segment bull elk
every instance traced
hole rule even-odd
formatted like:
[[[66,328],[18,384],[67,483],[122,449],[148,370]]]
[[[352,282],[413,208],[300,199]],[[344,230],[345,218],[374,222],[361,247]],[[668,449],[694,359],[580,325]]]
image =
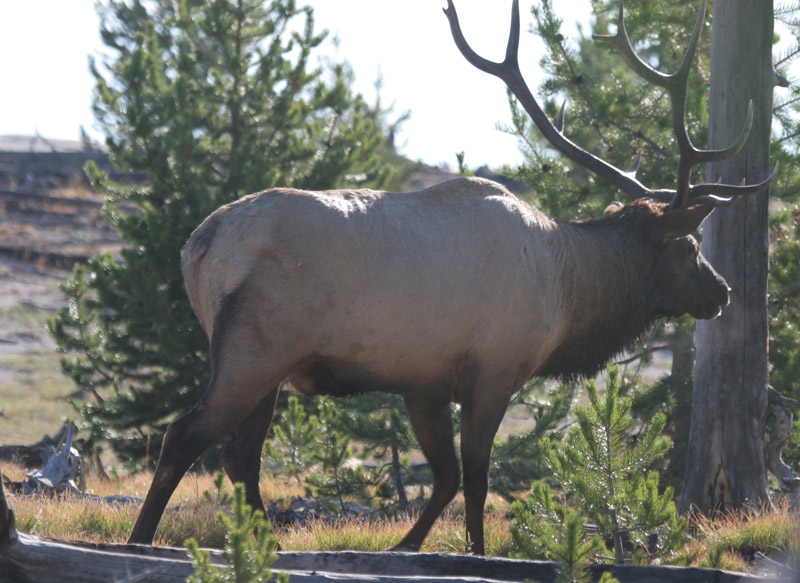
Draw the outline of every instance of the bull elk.
[[[430,501],[396,549],[418,550],[436,518],[457,493],[460,477],[450,415],[450,402],[462,404],[461,451],[468,551],[484,553],[483,516],[492,443],[511,396],[532,376],[571,377],[594,374],[660,318],[688,314],[701,319],[715,318],[729,301],[729,288],[699,252],[693,233],[713,208],[730,203],[735,196],[761,191],[776,176],[754,185],[689,184],[692,166],[733,156],[745,143],[752,120],[752,108],[738,142],[723,150],[702,150],[693,146],[685,126],[687,81],[705,15],[704,0],[679,72],[669,76],[652,69],[635,54],[625,31],[621,2],[617,35],[606,38],[638,74],[670,93],[679,156],[676,190],[649,190],[636,179],[577,146],[563,135],[563,114],[555,126],[549,121],[522,79],[517,60],[520,29],[518,0],[514,0],[506,60],[496,64],[477,55],[465,41],[451,0],[445,11],[457,47],[472,65],[503,80],[553,146],[564,155],[614,184],[634,201],[605,217],[578,222],[553,219],[534,209],[494,182],[473,178],[457,178],[418,192],[390,193],[369,190],[301,191],[282,187],[250,195],[218,209],[193,232],[182,253],[182,270],[192,307],[209,338],[212,376],[205,394],[192,409],[169,426],[151,486],[128,542],[150,544],[169,498],[185,472],[203,451],[227,434],[222,464],[231,480],[245,483],[247,501],[254,509],[265,509],[258,490],[261,448],[271,422],[279,387],[288,382],[297,393],[340,396],[369,391],[402,394],[421,448],[432,469],[434,483]]]

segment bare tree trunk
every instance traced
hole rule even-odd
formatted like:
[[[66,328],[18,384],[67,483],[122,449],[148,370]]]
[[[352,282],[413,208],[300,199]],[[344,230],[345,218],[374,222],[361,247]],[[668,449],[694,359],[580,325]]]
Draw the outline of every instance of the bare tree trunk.
[[[695,351],[695,339],[694,330],[687,329],[679,334],[672,344],[671,385],[671,392],[676,402],[672,415],[671,421],[674,427],[673,445],[669,458],[669,464],[663,476],[668,484],[675,486],[676,490],[680,487],[686,465],[689,440],[692,394],[694,377]]]
[[[391,445],[392,461],[392,471],[393,479],[398,496],[398,506],[400,510],[404,512],[408,507],[408,500],[404,484],[402,473],[402,466],[400,462],[399,450],[397,444],[393,442]]]
[[[768,231],[768,192],[741,198],[730,207],[715,211],[704,225],[702,251],[710,262],[726,279],[732,289],[731,303],[718,319],[697,323],[697,354],[689,446],[680,509],[684,513],[693,508],[706,513],[769,501],[764,450],[764,436],[767,411],[767,362],[768,346],[767,309]],[[749,184],[762,180],[769,174],[769,152],[772,94],[776,78],[772,64],[773,4],[770,0],[727,0],[713,3],[709,148],[721,148],[734,142],[745,120],[749,99],[754,103],[753,127],[744,149],[732,160],[707,165],[707,181],[737,184],[744,178]]]

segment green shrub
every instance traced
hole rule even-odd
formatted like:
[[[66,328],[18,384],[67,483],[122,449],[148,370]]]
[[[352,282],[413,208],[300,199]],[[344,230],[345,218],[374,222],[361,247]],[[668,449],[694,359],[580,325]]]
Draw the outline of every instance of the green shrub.
[[[628,435],[631,424],[631,399],[619,397],[619,371],[617,367],[608,367],[605,398],[601,399],[594,381],[587,382],[587,393],[591,405],[575,407],[576,424],[569,432],[561,447],[557,447],[546,438],[541,440],[540,445],[546,463],[553,473],[553,481],[564,491],[564,501],[557,501],[548,487],[540,483],[535,484],[530,498],[514,505],[514,530],[519,554],[551,558],[555,551],[548,547],[549,541],[525,542],[526,532],[546,539],[547,529],[551,529],[549,535],[558,545],[578,544],[570,539],[580,534],[580,521],[595,522],[600,537],[613,541],[615,563],[628,561],[641,562],[674,549],[683,542],[687,520],[678,518],[671,487],[659,493],[659,473],[645,470],[671,447],[669,439],[661,435],[667,418],[657,413],[638,443],[631,444]],[[648,542],[649,535],[657,535],[657,543]]]
[[[222,554],[224,566],[212,565],[209,551],[200,550],[196,539],[186,540],[186,549],[195,572],[188,580],[189,583],[225,583],[233,581],[237,583],[266,583],[272,580],[271,566],[277,558],[277,538],[272,534],[271,527],[260,511],[253,511],[245,502],[244,485],[238,484],[234,488],[232,511],[232,516],[228,517],[223,513],[218,513],[218,520],[223,523],[226,533]],[[278,575],[278,582],[287,583],[289,579],[288,574],[282,573]]]

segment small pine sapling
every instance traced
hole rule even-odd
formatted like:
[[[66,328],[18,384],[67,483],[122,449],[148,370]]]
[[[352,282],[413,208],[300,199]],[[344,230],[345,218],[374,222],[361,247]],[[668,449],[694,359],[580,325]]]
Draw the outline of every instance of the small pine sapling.
[[[540,445],[546,463],[553,473],[553,481],[565,491],[568,504],[596,523],[601,537],[612,540],[616,564],[632,560],[640,562],[675,548],[682,541],[686,527],[686,518],[678,518],[671,487],[659,494],[659,473],[647,469],[670,449],[670,439],[660,435],[667,421],[663,414],[656,414],[644,434],[636,444],[629,444],[628,432],[631,426],[631,399],[620,398],[619,368],[610,366],[607,373],[606,395],[601,399],[594,381],[586,382],[590,405],[575,407],[576,425],[569,432],[562,447],[558,448],[548,439],[541,440]],[[544,491],[534,489],[529,520],[535,520],[536,509],[549,512],[553,520],[552,508],[544,504]],[[631,549],[635,549],[637,554],[631,557]]]
[[[345,512],[345,497],[368,498],[367,489],[369,481],[365,475],[361,466],[353,467],[346,464],[353,457],[350,447],[351,439],[338,430],[337,423],[338,414],[334,405],[330,398],[321,397],[318,401],[319,411],[320,433],[322,440],[321,447],[316,457],[316,461],[321,465],[323,475],[309,475],[305,481],[313,487],[317,496],[332,497],[337,500],[342,511]]]
[[[222,552],[224,566],[212,564],[209,551],[199,549],[196,539],[188,539],[185,544],[195,573],[187,579],[189,583],[222,583],[233,581],[240,583],[263,583],[274,581],[271,566],[278,557],[275,551],[277,547],[277,538],[272,534],[270,524],[260,511],[254,511],[246,502],[243,484],[235,484],[231,518],[220,512],[218,518],[226,529],[225,542]],[[287,573],[280,573],[277,578],[278,583],[288,583],[289,577]]]
[[[511,512],[513,516],[511,530],[514,551],[510,555],[516,558],[535,558],[556,561],[558,565],[556,582],[561,583],[581,583],[591,581],[591,575],[588,569],[588,564],[591,559],[605,550],[602,539],[596,535],[589,537],[586,532],[583,515],[561,503],[555,499],[549,486],[543,482],[535,482],[530,495],[524,500],[518,500],[512,504]]]
[[[232,496],[225,489],[226,478],[224,472],[217,472],[214,481],[214,491],[206,490],[203,494],[204,498],[209,502],[221,506],[230,504],[232,500]]]
[[[388,462],[379,466],[371,479],[376,485],[375,496],[383,503],[387,503],[396,495],[397,501],[396,507],[402,512],[408,508],[408,497],[406,491],[406,481],[410,474],[410,469],[403,459],[408,452],[419,448],[412,430],[406,409],[400,396],[369,393],[348,400],[348,408],[340,408],[336,423],[340,430],[363,446],[359,454],[362,459],[367,458],[382,461],[388,458]]]
[[[279,420],[272,427],[274,435],[272,439],[265,442],[264,451],[265,455],[279,465],[283,473],[296,479],[298,485],[302,483],[302,475],[311,468],[320,455],[321,446],[319,438],[320,434],[320,422],[316,416],[307,414],[299,398],[293,395],[288,398],[287,408],[281,415]]]

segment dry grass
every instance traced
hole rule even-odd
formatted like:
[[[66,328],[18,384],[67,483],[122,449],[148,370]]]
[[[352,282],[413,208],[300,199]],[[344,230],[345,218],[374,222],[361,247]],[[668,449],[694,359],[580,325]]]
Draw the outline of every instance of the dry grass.
[[[751,509],[717,516],[713,519],[706,517],[697,518],[695,524],[697,534],[678,555],[677,562],[687,565],[721,568],[740,571],[747,570],[757,551],[783,564],[787,564],[797,569],[800,565],[800,511],[790,509],[786,501],[781,501],[772,508],[757,510]]]
[[[15,511],[18,529],[26,533],[72,540],[81,540],[99,542],[125,542],[138,513],[139,506],[135,504],[115,505],[67,494],[59,499],[36,496],[9,496],[9,503]],[[198,531],[207,532],[209,540],[222,540],[213,527],[219,506],[206,499],[202,493],[214,487],[212,476],[189,476],[181,483],[165,516],[158,534],[157,544],[172,545],[177,544],[182,545],[186,537],[196,536]],[[142,473],[108,480],[91,480],[87,493],[103,497],[117,494],[140,497],[144,496],[153,475]],[[3,473],[16,482],[24,479],[25,473],[19,466],[3,465]]]
[[[125,542],[138,513],[139,506],[135,504],[116,505],[68,494],[61,498],[49,498],[38,496],[9,496],[9,503],[14,509],[19,530],[26,533],[72,540],[80,540],[98,542]],[[199,476],[195,479],[188,478],[182,482],[166,514],[158,535],[157,544],[172,545],[182,545],[185,538],[196,535],[198,531],[206,532],[209,540],[221,541],[221,534],[213,528],[218,507],[203,498],[200,488],[208,485],[213,488],[213,482],[210,476]],[[92,480],[86,493],[103,497],[120,494],[141,497],[145,495],[152,475],[136,474],[128,477],[105,480]],[[25,478],[24,471],[17,466],[3,465],[3,473],[16,482]],[[206,503],[200,504],[201,498]]]
[[[381,551],[396,545],[410,529],[416,519],[416,514],[405,518],[378,518],[367,520],[360,518],[346,518],[334,522],[316,521],[303,526],[295,525],[276,529],[283,550],[302,551],[337,551],[342,550]],[[463,513],[459,502],[454,502],[434,524],[421,550],[427,552],[464,553],[466,547]],[[511,541],[510,524],[504,513],[493,512],[487,514],[485,520],[485,541],[487,554],[493,556],[508,556]]]
[[[112,505],[68,495],[61,499],[37,497],[9,496],[9,502],[16,512],[18,530],[31,534],[73,540],[101,542],[125,542],[138,513],[139,505]],[[388,548],[399,542],[412,525],[416,516],[405,518],[350,518],[333,521],[313,521],[305,526],[289,526],[276,529],[283,550],[297,551],[320,550],[351,550],[376,551]],[[224,532],[217,518],[219,512],[227,509],[227,505],[217,502],[218,494],[212,474],[190,474],[181,481],[160,524],[155,543],[161,545],[182,546],[187,538],[196,538],[201,546],[222,547]],[[456,501],[435,524],[424,546],[424,551],[463,552],[465,548],[462,502]],[[91,480],[87,493],[103,496],[120,494],[144,498],[152,477],[152,473],[139,473],[103,481]],[[509,524],[505,514],[505,505],[494,499],[492,507],[504,509],[487,513],[486,537],[487,553],[494,555],[507,555],[510,542]],[[266,501],[304,495],[302,489],[293,482],[286,483],[265,478],[262,482],[262,494]],[[3,465],[3,473],[15,481],[23,480],[26,472],[18,466]],[[230,494],[231,488],[227,480],[222,494]]]

